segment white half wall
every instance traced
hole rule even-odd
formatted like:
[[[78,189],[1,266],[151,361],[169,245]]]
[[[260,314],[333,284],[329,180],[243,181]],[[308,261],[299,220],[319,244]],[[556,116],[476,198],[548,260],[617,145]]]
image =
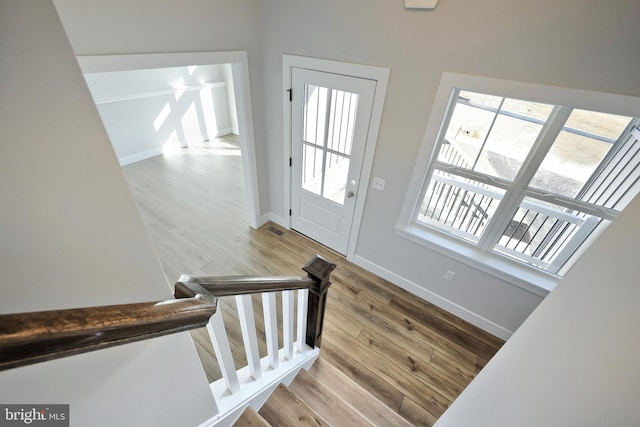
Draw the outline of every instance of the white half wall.
[[[637,400],[640,395],[640,365],[637,358],[640,353],[640,297],[638,252],[636,247],[640,239],[640,228],[637,223],[640,212],[640,197],[636,197],[618,219],[610,226],[557,287],[540,305],[437,422],[436,427],[495,427],[640,426],[640,407]]]
[[[163,274],[83,77],[52,2],[44,1],[0,1],[0,41],[3,59],[0,63],[0,196],[2,206],[0,229],[0,269],[2,273],[0,314],[172,299],[171,290]],[[70,403],[71,426],[160,426],[197,425],[213,416],[214,403],[202,368],[188,333],[183,333],[0,372],[0,403]]]

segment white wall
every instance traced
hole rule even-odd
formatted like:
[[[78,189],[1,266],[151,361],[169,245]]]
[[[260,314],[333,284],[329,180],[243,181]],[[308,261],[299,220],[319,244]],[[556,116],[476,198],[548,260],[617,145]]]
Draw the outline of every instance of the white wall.
[[[525,2],[494,0],[482,2],[441,1],[434,11],[405,10],[401,1],[363,0],[314,2],[283,0],[152,1],[54,0],[77,55],[234,50],[248,50],[249,56],[262,213],[284,218],[284,172],[282,139],[282,53],[286,53],[391,67],[391,73],[372,175],[386,179],[385,192],[369,192],[356,253],[359,262],[401,285],[415,288],[428,298],[505,337],[516,329],[543,298],[399,237],[394,230],[442,73],[448,71],[640,96],[640,80],[635,77],[640,66],[637,44],[639,28],[635,22],[640,6],[637,1],[625,0],[613,3],[580,0]],[[453,284],[442,280],[447,268],[458,273]]]
[[[391,76],[372,175],[386,179],[385,192],[369,192],[357,254],[400,280],[408,280],[510,331],[515,330],[539,303],[541,298],[400,238],[393,232],[442,72],[448,71],[640,96],[640,57],[637,53],[639,3],[635,1],[602,2],[580,0],[524,2],[493,0],[482,2],[441,1],[434,11],[405,11],[401,1],[365,0],[311,2],[278,0],[154,1],[55,0],[76,55],[232,50],[248,50],[249,54],[261,189],[261,206],[279,216],[283,215],[284,166],[282,162],[281,55],[287,53],[391,67]],[[638,237],[634,221],[640,214],[637,200],[588,255],[540,308],[505,347],[444,417],[441,425],[527,425],[523,416],[531,416],[532,425],[635,425],[638,370],[631,359],[637,354],[638,296],[633,285],[637,280]],[[445,269],[457,271],[456,281],[449,285],[441,279]],[[564,422],[573,411],[573,422]],[[605,391],[598,397],[599,383]],[[520,384],[525,392],[519,400]]]
[[[475,426],[480,427],[563,427],[567,426],[596,427],[603,426],[622,427],[640,425],[640,407],[637,400],[640,395],[640,365],[637,358],[640,353],[640,296],[638,254],[637,245],[640,240],[640,228],[637,223],[640,212],[640,196],[636,198],[620,217],[588,251],[582,259],[513,336],[448,410],[437,423],[437,427]]]
[[[50,1],[0,1],[0,76],[0,198],[2,205],[0,228],[0,270],[2,274],[0,313],[7,313],[170,299],[171,291],[154,252],[54,7]],[[11,370],[0,373],[0,402],[9,403],[70,403],[72,425],[111,426],[164,425],[197,425],[212,415],[212,398],[202,369],[188,334],[184,333]]]
[[[391,67],[391,73],[372,173],[386,180],[385,192],[369,191],[356,252],[359,262],[399,284],[419,290],[425,296],[488,329],[506,336],[520,325],[541,301],[541,297],[399,237],[394,231],[442,73],[449,71],[640,96],[640,82],[634,70],[640,69],[640,57],[637,53],[638,27],[635,18],[640,10],[639,2],[625,1],[610,3],[580,0],[525,2],[494,0],[479,2],[441,1],[434,11],[405,10],[401,1],[368,0],[308,2],[272,0],[261,4],[264,111],[267,130],[271,210],[278,215],[284,215],[282,187],[285,177],[282,157],[281,55],[285,53]],[[457,272],[454,282],[448,283],[442,278],[447,269]]]
[[[122,165],[161,154],[165,145],[175,148],[195,144],[231,133],[232,125],[230,117],[226,78],[223,65],[213,65],[92,73],[86,73],[85,77],[117,156]],[[189,90],[180,91],[181,87]]]
[[[189,52],[248,51],[252,106],[255,135],[256,159],[266,159],[266,150],[262,109],[262,89],[260,56],[259,19],[258,0],[137,0],[133,2],[126,0],[115,0],[106,2],[102,0],[53,0],[76,55],[127,54]],[[260,199],[261,215],[268,213],[269,199],[269,180],[266,162],[258,162],[258,182],[260,189]]]

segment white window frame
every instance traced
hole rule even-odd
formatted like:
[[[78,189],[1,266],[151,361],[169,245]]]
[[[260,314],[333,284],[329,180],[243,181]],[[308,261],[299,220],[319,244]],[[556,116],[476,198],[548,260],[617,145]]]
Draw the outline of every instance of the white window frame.
[[[434,152],[434,146],[439,138],[442,122],[453,107],[451,94],[458,89],[561,106],[568,105],[576,109],[583,109],[634,117],[640,116],[640,98],[622,95],[496,79],[455,73],[444,73],[435,100],[418,157],[396,229],[397,234],[419,244],[451,257],[539,295],[544,296],[556,286],[561,277],[486,250],[482,241],[477,245],[466,242],[450,234],[417,222],[416,218],[422,202],[422,196],[431,177],[432,159],[439,154]],[[589,237],[572,258],[577,259],[605,228],[599,227]]]

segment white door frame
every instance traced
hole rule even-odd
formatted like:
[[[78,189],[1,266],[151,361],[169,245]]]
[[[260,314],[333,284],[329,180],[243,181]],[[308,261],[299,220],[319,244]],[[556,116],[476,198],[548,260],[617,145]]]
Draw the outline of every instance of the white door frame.
[[[257,176],[254,129],[251,104],[247,51],[230,51],[228,52],[206,52],[155,54],[137,54],[86,56],[78,56],[77,60],[83,73],[121,71],[144,69],[177,67],[194,65],[231,64],[236,102],[244,181],[247,204],[248,223],[253,228],[259,227],[260,210],[259,201],[259,190]]]
[[[288,91],[291,87],[292,79],[292,68],[301,68],[368,79],[376,81],[376,86],[363,163],[357,192],[358,196],[356,202],[347,251],[347,260],[352,260],[354,256],[361,224],[373,162],[390,70],[387,68],[328,60],[283,54],[283,86],[282,97],[283,107],[284,173],[284,200],[285,224],[289,229],[291,225],[291,217],[287,214],[291,208],[291,168],[289,164],[292,153],[291,116],[291,104]]]

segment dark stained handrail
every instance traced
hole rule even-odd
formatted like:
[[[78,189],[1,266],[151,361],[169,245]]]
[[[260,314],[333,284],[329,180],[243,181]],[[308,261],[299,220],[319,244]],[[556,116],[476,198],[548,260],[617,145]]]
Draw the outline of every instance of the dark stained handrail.
[[[175,298],[188,298],[200,292],[206,291],[216,297],[301,289],[309,289],[306,338],[306,344],[313,348],[320,346],[327,293],[330,284],[329,277],[337,265],[319,255],[315,255],[302,269],[307,272],[307,277],[291,276],[269,276],[265,277],[249,276],[195,276],[183,275],[175,285]]]
[[[0,315],[0,371],[54,359],[189,330],[205,326],[216,311],[218,296],[237,295],[298,289],[309,289],[306,343],[313,348],[320,345],[327,290],[330,284],[329,275],[336,265],[317,255],[303,267],[309,277],[287,276],[265,277],[233,276],[211,277],[195,277],[183,275],[175,287],[175,300],[56,310]]]
[[[310,289],[314,287],[316,281],[309,277],[293,276],[272,276],[267,277],[247,276],[201,276],[197,277],[182,275],[180,281],[175,285],[198,285],[204,289],[217,297],[226,296],[279,291],[301,289]]]
[[[216,309],[216,299],[199,295],[189,299],[173,300],[127,304],[0,315],[0,370],[3,370],[115,346],[197,328],[205,326]]]

